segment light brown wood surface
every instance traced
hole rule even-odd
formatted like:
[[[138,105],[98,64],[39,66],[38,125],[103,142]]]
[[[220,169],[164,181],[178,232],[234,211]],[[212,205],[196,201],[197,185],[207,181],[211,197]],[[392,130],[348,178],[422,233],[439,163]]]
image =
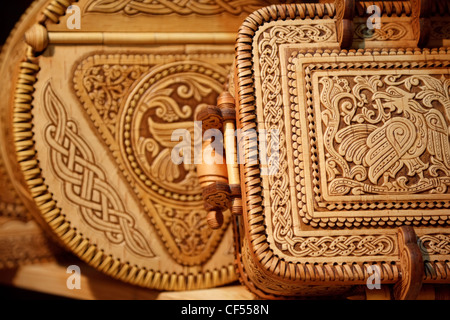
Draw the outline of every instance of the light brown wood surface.
[[[264,298],[327,296],[344,297],[365,286],[369,276],[368,266],[379,267],[384,290],[373,297],[416,299],[424,287],[450,284],[450,241],[449,224],[450,148],[448,126],[450,122],[449,69],[450,54],[449,7],[447,1],[379,1],[382,27],[374,31],[366,25],[370,1],[339,0],[277,5],[255,10],[278,1],[253,0],[237,5],[231,1],[173,1],[171,6],[108,0],[38,0],[3,52],[1,70],[11,76],[0,81],[5,100],[1,102],[0,175],[0,210],[21,214],[22,203],[65,248],[82,260],[82,290],[67,292],[65,281],[68,261],[19,267],[14,271],[0,272],[4,283],[63,296],[92,299],[158,299],[247,298],[242,286],[221,287],[236,281],[235,257],[241,279],[252,292]],[[234,92],[237,125],[228,117],[223,128],[251,130],[277,129],[280,135],[266,136],[268,145],[281,141],[279,160],[236,164],[200,168],[200,184],[194,163],[174,164],[171,152],[177,143],[170,137],[176,129],[186,129],[187,135],[194,136],[193,119],[205,105],[215,105],[227,82],[235,58]],[[71,3],[80,6],[83,13],[81,30],[68,30],[66,8]],[[239,148],[257,156],[260,141],[244,140]],[[220,178],[221,182],[202,193],[202,182]],[[275,175],[263,174],[269,163],[280,166]],[[1,235],[11,240],[17,232],[9,228]],[[153,291],[124,283],[160,290],[194,290],[190,292]],[[232,214],[221,214],[232,203]],[[227,153],[235,160],[236,150]],[[105,273],[123,281],[111,280]]]
[[[19,288],[73,299],[88,300],[252,300],[256,297],[249,292],[246,288],[236,283],[221,287],[202,290],[166,292],[152,290],[126,284],[121,281],[112,279],[76,259],[66,259],[64,261],[36,264],[24,266],[16,269],[0,271],[0,283],[4,285],[11,285]],[[81,273],[81,289],[68,289],[66,282],[68,278],[71,274],[67,273],[67,268],[71,265],[79,265]]]

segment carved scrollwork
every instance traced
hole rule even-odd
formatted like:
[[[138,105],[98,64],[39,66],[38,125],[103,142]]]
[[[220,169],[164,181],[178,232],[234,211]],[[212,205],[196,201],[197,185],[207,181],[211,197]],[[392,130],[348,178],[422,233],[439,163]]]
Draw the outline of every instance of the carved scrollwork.
[[[143,74],[149,70],[149,66],[141,65],[122,65],[114,64],[110,65],[107,64],[103,65],[97,65],[91,66],[84,72],[84,76],[82,82],[83,89],[88,93],[87,97],[91,100],[98,113],[102,118],[105,124],[111,132],[115,132],[118,113],[123,99],[132,83],[139,79]],[[76,87],[76,89],[81,90],[81,88]]]
[[[331,27],[324,24],[318,24],[316,25],[304,25],[300,26],[296,25],[279,26],[271,28],[269,32],[265,32],[263,35],[264,39],[280,44],[289,43],[298,43],[321,42],[327,41],[333,35],[333,31]],[[267,41],[261,41],[261,48],[267,45]],[[271,47],[275,44],[271,43]]]
[[[447,125],[449,121],[450,95],[449,90],[450,80],[442,76],[436,77],[424,75],[418,76],[398,76],[390,75],[382,77],[376,76],[357,76],[353,79],[338,77],[324,77],[320,79],[321,89],[321,102],[324,107],[322,115],[326,129],[323,134],[327,155],[327,163],[333,163],[332,170],[328,170],[329,192],[333,195],[343,195],[349,193],[361,195],[366,193],[383,194],[410,194],[426,192],[435,193],[445,193],[450,182],[450,149]]]
[[[386,236],[362,236],[358,235],[352,236],[341,236],[331,237],[327,236],[321,237],[313,237],[305,238],[288,236],[289,240],[284,237],[277,237],[282,233],[275,230],[274,234],[277,242],[284,243],[283,249],[288,250],[290,254],[296,257],[327,257],[350,256],[373,256],[380,255],[387,256],[395,254],[396,242],[392,237]],[[291,242],[288,246],[286,241]]]
[[[156,208],[164,223],[172,235],[175,241],[184,255],[194,257],[202,254],[207,248],[207,243],[211,240],[212,230],[205,221],[204,211],[200,210],[177,210],[157,204]]]
[[[206,261],[214,252],[229,222],[227,218],[222,229],[211,234],[206,221],[207,213],[202,206],[202,193],[195,168],[194,141],[200,138],[201,130],[194,130],[194,119],[196,114],[205,104],[215,104],[218,95],[222,92],[228,71],[227,67],[188,56],[176,57],[166,56],[158,63],[159,59],[152,55],[122,55],[122,61],[118,64],[117,55],[90,55],[81,62],[75,72],[74,79],[74,88],[77,95],[104,141],[111,151],[137,196],[142,199],[141,204],[150,217],[168,250],[179,263],[185,265],[197,265]],[[190,162],[177,163],[172,160],[172,151],[182,141],[191,147]],[[182,138],[171,136],[177,131],[183,130]]]
[[[126,157],[137,176],[145,186],[158,186],[158,190],[164,190],[164,194],[172,199],[179,198],[183,195],[189,196],[194,200],[201,200],[201,191],[196,173],[196,167],[194,161],[194,141],[199,138],[194,135],[202,133],[195,131],[193,122],[195,110],[199,110],[206,103],[213,103],[221,89],[221,82],[214,80],[222,77],[222,81],[226,81],[223,75],[201,63],[186,64],[182,62],[178,62],[154,69],[140,84],[141,88],[133,92],[130,102],[126,104],[125,113],[130,116],[122,118],[123,135],[120,131],[122,138]],[[185,129],[186,139],[191,147],[190,163],[176,164],[172,159],[171,154],[173,149],[180,141],[171,138],[176,129]],[[139,127],[139,131],[130,129]]]
[[[310,166],[315,206],[313,210],[306,208],[306,198],[298,194],[298,205],[304,222],[317,226],[336,226],[391,224],[413,223],[434,224],[433,219],[447,220],[446,216],[434,216],[431,208],[448,208],[449,163],[448,109],[450,80],[445,72],[418,70],[412,74],[404,70],[409,64],[381,62],[371,64],[364,77],[355,70],[365,64],[337,64],[333,65],[313,64],[303,65],[308,93],[305,102],[308,129],[302,131],[299,127],[292,131],[296,149],[294,164],[299,165],[305,155],[298,138],[305,134],[310,137]],[[367,210],[381,210],[408,210],[409,220],[392,215],[384,219],[371,217],[366,221],[348,217],[345,222],[331,221],[332,211],[361,212],[360,217]],[[305,187],[304,171],[300,167],[296,181]],[[328,212],[325,218],[315,219],[315,212]],[[332,72],[325,75],[322,70],[331,66]],[[387,68],[386,72],[379,72],[371,68]],[[421,63],[422,68],[433,67],[425,63]],[[423,208],[427,210],[427,217],[422,215]],[[441,66],[447,66],[449,62],[443,61]],[[385,197],[392,195],[396,201]],[[299,106],[293,103],[293,110]],[[319,162],[327,164],[319,167]]]

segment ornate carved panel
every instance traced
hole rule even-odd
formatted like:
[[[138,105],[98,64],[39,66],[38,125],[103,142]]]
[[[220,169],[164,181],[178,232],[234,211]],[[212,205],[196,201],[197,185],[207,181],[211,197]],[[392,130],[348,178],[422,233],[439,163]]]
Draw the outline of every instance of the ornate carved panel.
[[[365,13],[372,1],[357,1],[355,19],[344,0],[274,6],[257,11],[246,20],[239,31],[236,49],[235,81],[229,80],[237,103],[238,126],[244,130],[277,130],[278,134],[266,136],[265,144],[280,147],[276,158],[269,147],[269,164],[277,167],[276,173],[263,174],[266,164],[245,163],[241,165],[243,215],[237,218],[241,232],[235,234],[237,253],[232,248],[231,214],[227,211],[222,229],[210,230],[194,164],[175,164],[171,158],[173,148],[181,141],[172,138],[174,130],[185,129],[184,134],[193,141],[197,134],[192,123],[202,106],[214,104],[229,77],[236,32],[248,13],[277,1],[199,0],[52,0],[42,4],[42,15],[17,49],[14,65],[19,69],[1,68],[16,76],[14,98],[7,82],[0,89],[15,105],[2,114],[1,149],[6,165],[4,170],[0,159],[0,182],[7,171],[28,207],[69,250],[102,272],[133,284],[164,290],[196,289],[226,284],[235,280],[234,255],[242,280],[263,297],[337,295],[348,294],[355,285],[364,285],[369,277],[369,265],[378,267],[383,285],[395,285],[396,296],[414,296],[418,290],[408,279],[433,283],[448,283],[450,278],[448,225],[450,156],[448,131],[450,100],[449,51],[445,49],[405,49],[426,43],[441,47],[448,43],[448,6],[444,0],[433,2],[426,16],[417,9],[417,1],[381,1],[382,24],[379,29],[368,30]],[[11,225],[0,223],[0,242],[10,244],[12,240],[42,246],[41,257],[46,255],[44,237],[16,236]],[[21,205],[14,193],[4,192],[1,184],[0,211],[15,212]],[[81,30],[68,30],[69,15],[64,15],[69,4],[81,7]],[[248,140],[243,147],[257,156],[260,141]],[[424,270],[413,267],[413,256],[422,257]],[[6,251],[4,260],[10,264],[14,259]],[[28,261],[33,254],[25,252],[23,258]]]
[[[78,48],[79,57],[66,72],[54,73],[50,66],[63,65],[70,48],[55,46],[51,57],[41,57],[39,79],[35,86],[33,117],[33,133],[40,171],[46,182],[39,189],[48,190],[43,197],[50,202],[44,202],[41,212],[64,213],[63,225],[54,229],[62,239],[69,238],[76,232],[81,241],[71,249],[78,252],[84,244],[95,245],[114,257],[141,270],[159,270],[150,277],[152,282],[140,285],[168,289],[184,289],[188,284],[186,269],[193,273],[198,280],[190,288],[199,288],[228,282],[234,279],[232,268],[233,253],[230,249],[231,232],[228,215],[222,229],[214,232],[206,225],[206,212],[203,208],[194,165],[175,165],[171,158],[172,149],[178,142],[170,138],[174,129],[185,129],[194,135],[194,115],[200,105],[214,103],[225,82],[232,56],[228,54],[183,53],[182,47],[174,47],[180,54],[158,54],[158,48],[134,53],[118,48],[107,51],[87,46]],[[155,280],[166,274],[172,274],[180,280],[171,284]],[[222,270],[214,282],[199,279],[213,270]],[[100,269],[99,261],[93,264]]]
[[[417,35],[409,25],[411,13],[408,8],[399,8],[400,19],[383,16],[383,27],[369,35],[357,18],[354,22],[353,50],[341,50],[340,5],[336,3],[336,17],[322,15],[318,11],[314,20],[299,16],[291,6],[275,6],[257,11],[243,24],[238,37],[235,78],[238,126],[243,130],[243,136],[256,129],[260,132],[277,131],[264,137],[264,145],[278,145],[272,149],[262,146],[261,139],[243,139],[240,150],[252,150],[252,159],[260,159],[265,151],[274,170],[264,171],[264,163],[249,161],[240,164],[244,207],[239,243],[240,266],[244,281],[257,294],[274,298],[285,295],[298,295],[302,285],[315,285],[319,293],[323,283],[337,285],[364,284],[369,276],[368,265],[378,267],[382,284],[397,284],[399,297],[415,294],[420,288],[408,285],[408,276],[421,252],[424,266],[424,281],[440,281],[448,283],[447,247],[449,194],[447,188],[449,177],[447,158],[450,154],[448,129],[450,116],[447,112],[450,94],[449,57],[448,49],[405,49],[411,41],[417,43]],[[398,226],[416,226],[405,228],[408,239],[399,236]],[[310,28],[303,37],[300,31],[305,24]],[[377,41],[383,44],[384,49],[372,49]],[[331,36],[327,37],[326,27],[331,29]],[[362,44],[368,49],[355,49]],[[404,49],[389,49],[393,45]],[[432,275],[440,268],[439,276]]]
[[[122,32],[127,31],[144,32],[183,32],[188,37],[190,32],[212,33],[216,32],[231,33],[235,34],[245,17],[257,9],[276,3],[289,3],[294,1],[266,0],[160,0],[155,1],[139,0],[80,0],[75,3],[80,9],[81,17],[81,31]],[[54,22],[58,22],[58,17],[61,13],[59,2],[66,3],[66,1],[58,0],[53,0],[53,6],[46,11],[48,15]],[[70,15],[61,17],[60,23],[48,26],[50,31],[68,32],[66,25],[70,18]]]
[[[52,0],[42,10],[42,18],[26,35],[26,43],[18,54],[22,62],[17,62],[14,103],[9,119],[11,147],[23,185],[24,197],[29,202],[32,213],[41,218],[47,227],[71,251],[90,265],[107,274],[127,282],[162,290],[188,290],[222,285],[237,280],[233,265],[232,232],[227,214],[223,228],[214,232],[208,228],[194,165],[175,165],[171,160],[172,149],[179,143],[171,138],[174,129],[186,129],[194,139],[193,120],[198,108],[205,104],[214,104],[226,81],[233,58],[233,46],[219,37],[224,35],[227,40],[248,10],[259,3],[178,1],[155,3],[129,1],[119,10],[114,9],[120,1],[75,1]],[[81,7],[81,31],[68,29],[67,24],[70,14],[64,15],[69,4]],[[107,46],[103,46],[105,39],[113,39]],[[218,31],[220,46],[215,39]]]
[[[209,55],[186,55],[159,57],[152,55],[110,55],[91,55],[83,59],[78,65],[74,74],[74,86],[76,93],[104,141],[111,151],[120,167],[126,168],[125,173],[155,226],[159,230],[168,249],[179,263],[190,264],[206,261],[214,251],[221,238],[222,232],[213,233],[206,224],[206,214],[201,205],[201,191],[199,186],[194,164],[175,165],[171,157],[172,150],[180,142],[171,136],[176,129],[185,129],[189,132],[193,149],[194,135],[194,125],[193,121],[197,107],[206,104],[214,104],[218,95],[222,90],[228,70],[228,64],[212,63],[213,59],[227,61],[219,56]],[[211,62],[203,61],[208,58]]]
[[[377,61],[367,60],[362,53],[357,63],[353,63],[355,56],[350,54],[337,63],[332,54],[322,53],[315,64],[307,54],[294,52],[286,68],[289,72],[289,96],[290,113],[278,113],[278,121],[272,120],[271,114],[259,109],[264,121],[258,124],[263,128],[278,122],[280,131],[286,133],[286,145],[280,147],[280,171],[276,177],[262,177],[263,183],[268,186],[265,197],[270,205],[266,206],[266,221],[282,251],[296,257],[309,256],[308,242],[321,244],[316,247],[321,256],[329,255],[325,243],[330,243],[332,248],[337,249],[337,241],[350,243],[352,238],[359,242],[351,248],[364,249],[362,255],[376,252],[364,247],[363,243],[370,243],[369,247],[384,256],[396,253],[395,237],[384,235],[362,237],[353,235],[348,239],[340,235],[336,241],[328,237],[310,240],[300,237],[303,223],[318,227],[387,226],[397,224],[445,224],[448,220],[448,199],[447,187],[448,173],[446,156],[449,142],[447,129],[449,119],[446,110],[449,94],[448,61],[445,55],[436,56],[440,61],[437,65],[416,54],[413,63],[399,62],[399,58],[384,58]],[[291,193],[288,184],[279,184],[279,177],[294,178],[300,192]],[[297,168],[294,177],[287,173],[292,164]],[[345,255],[355,254],[345,246]],[[364,66],[366,71],[363,75],[357,70]],[[289,127],[282,125],[283,120],[293,125]],[[289,149],[293,150],[293,158],[289,157]],[[412,65],[416,66],[414,71],[408,70]],[[274,188],[280,188],[280,192],[273,192]],[[401,50],[396,54],[408,54]],[[258,105],[265,108],[268,103]],[[340,254],[338,249],[334,254]]]
[[[304,137],[298,148],[308,142],[311,146],[311,162],[304,159],[308,156],[303,154],[298,161],[305,162],[305,176],[313,176],[310,181],[301,184],[314,194],[314,205],[306,203],[302,216],[308,215],[308,219],[330,217],[365,217],[364,212],[371,217],[388,215],[391,221],[400,216],[409,216],[426,225],[431,217],[446,221],[448,202],[447,186],[448,174],[447,164],[448,144],[448,118],[446,107],[449,101],[448,87],[450,82],[447,71],[448,63],[444,57],[439,67],[429,68],[425,60],[413,62],[422,66],[413,71],[409,70],[411,64],[385,60],[379,63],[373,62],[363,76],[357,71],[358,63],[342,64],[333,71],[322,71],[323,65],[302,65],[301,58],[293,62],[298,73],[296,79],[307,78],[299,88],[309,87],[312,95],[292,108],[307,111],[301,119],[309,119],[302,123],[297,123],[299,137]]]
[[[84,221],[92,228],[102,233],[111,244],[123,244],[129,250],[139,256],[150,258],[155,257],[141,230],[137,229],[135,220],[127,211],[123,202],[118,193],[109,183],[104,167],[97,163],[94,151],[90,148],[88,143],[78,134],[80,129],[76,121],[68,117],[64,105],[54,91],[51,82],[44,86],[43,99],[43,107],[50,122],[44,129],[45,133],[45,142],[49,151],[48,157],[56,177],[61,180],[64,197],[72,204],[76,206]]]

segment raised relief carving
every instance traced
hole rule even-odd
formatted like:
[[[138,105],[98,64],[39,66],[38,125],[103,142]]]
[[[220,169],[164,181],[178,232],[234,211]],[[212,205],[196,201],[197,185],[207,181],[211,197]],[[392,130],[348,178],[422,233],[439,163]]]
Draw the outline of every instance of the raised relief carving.
[[[270,47],[276,51],[276,49],[272,46],[289,43],[300,43],[323,42],[328,40],[332,37],[334,28],[332,25],[326,24],[310,24],[308,25],[296,25],[276,26],[263,33],[263,39],[260,45],[260,52],[263,53],[263,49]]]
[[[111,65],[92,65],[85,71],[85,75],[83,79],[82,85],[88,93],[87,97],[91,102],[109,130],[114,134],[120,105],[131,84],[141,77],[149,68],[149,66],[139,65],[122,65],[115,64]]]
[[[208,67],[194,64],[173,63],[175,64],[155,68],[141,84],[125,107],[124,113],[130,116],[124,118],[122,139],[124,152],[128,154],[126,158],[136,175],[146,187],[157,185],[159,190],[172,199],[177,199],[183,195],[190,196],[190,200],[201,200],[201,191],[195,170],[194,155],[194,126],[193,122],[195,110],[199,110],[198,106],[207,103],[212,104],[219,91],[220,83],[210,81],[222,76]],[[180,141],[172,141],[172,135],[176,129],[186,129],[189,133],[188,138],[191,144],[191,163],[180,165],[173,163],[171,156],[172,150]],[[212,76],[205,75],[209,70]],[[179,72],[182,66],[183,71]]]
[[[129,15],[143,14],[164,15],[175,13],[181,15],[197,14],[206,15],[216,15],[224,12],[234,15],[238,15],[242,13],[251,13],[261,7],[270,4],[269,0],[266,2],[258,0],[243,1],[239,0],[158,0],[154,1],[140,0],[91,0],[87,7],[86,12],[109,13],[115,13],[120,12]]]
[[[258,56],[261,79],[261,100],[264,107],[264,120],[265,128],[277,129],[279,133],[279,139],[281,143],[286,140],[285,133],[284,115],[281,94],[282,90],[280,78],[280,61],[278,47],[283,44],[292,43],[302,43],[331,42],[336,41],[334,24],[333,26],[324,22],[320,24],[277,26],[265,30],[258,47]],[[275,213],[273,219],[273,223],[279,228],[278,230],[285,234],[283,230],[289,230],[292,224],[289,179],[287,172],[287,149],[281,144],[279,152],[279,160],[278,167],[280,172],[276,175],[269,175],[270,197],[271,211]],[[269,136],[266,143],[271,144],[271,137]]]
[[[325,129],[323,133],[326,157],[328,188],[330,195],[344,195],[350,193],[355,195],[372,194],[413,194],[426,192],[433,193],[447,193],[447,187],[450,183],[450,151],[448,129],[450,106],[449,86],[450,80],[442,76],[374,75],[370,76],[340,77],[322,77],[319,81],[322,87],[320,95],[323,108],[322,115]]]
[[[145,237],[139,230],[132,215],[128,213],[119,195],[109,184],[105,170],[97,163],[93,152],[86,141],[79,134],[78,124],[67,116],[63,103],[53,90],[49,82],[44,89],[44,109],[51,123],[45,128],[45,140],[49,148],[49,158],[56,176],[65,184],[63,190],[66,198],[77,207],[84,221],[92,228],[103,233],[112,244],[124,244],[127,249],[139,256],[150,258],[154,255]]]
[[[193,257],[201,255],[207,249],[207,244],[214,231],[205,223],[205,218],[203,210],[177,210],[161,205],[155,205],[158,212],[162,218],[166,226],[170,231],[173,236],[176,243],[184,255]]]
[[[259,267],[255,263],[250,250],[247,239],[244,239],[242,247],[242,262],[245,267],[242,277],[247,281],[265,290],[264,295],[268,292],[272,295],[278,295],[284,292],[289,292],[293,295],[300,297],[325,296],[342,295],[351,290],[352,286],[334,285],[336,286],[312,285],[289,284],[278,280],[276,278],[272,277],[261,271]],[[320,274],[324,277],[327,271],[321,270],[323,272],[315,272],[314,268],[308,265],[308,271],[311,277],[316,274]],[[337,275],[337,272],[333,275],[327,274],[327,277],[333,277]],[[286,278],[290,276],[285,273]],[[269,296],[269,298],[274,298],[274,296]]]
[[[322,227],[385,224],[387,219],[395,221],[397,217],[383,218],[370,216],[368,222],[362,218],[367,210],[382,209],[414,209],[447,208],[450,159],[450,151],[448,131],[450,96],[450,80],[446,74],[438,71],[430,73],[419,71],[415,74],[408,71],[366,71],[367,76],[360,76],[357,71],[351,71],[355,64],[350,64],[348,68],[343,64],[333,66],[331,71],[321,71],[332,66],[327,64],[305,65],[306,106],[299,110],[305,110],[306,125],[301,126],[298,113],[297,80],[289,82],[292,124],[292,135],[286,142],[294,147],[294,163],[296,176],[298,207],[292,207],[287,170],[287,149],[283,143],[280,147],[280,171],[278,175],[265,177],[270,189],[266,210],[270,210],[271,236],[283,253],[295,257],[339,255],[358,255],[344,245],[336,245],[340,241],[362,249],[367,240],[363,234],[353,237],[342,236],[335,239],[321,236],[314,238],[299,236],[298,223],[294,211],[299,210],[303,222]],[[287,131],[281,109],[282,101],[270,100],[282,95],[281,86],[265,85],[264,81],[280,78],[265,76],[265,68],[261,67],[262,106],[264,106],[264,124],[266,128],[276,125],[281,130],[280,141],[285,141],[284,135]],[[395,235],[370,235],[370,242],[379,244],[377,252],[366,247],[362,256],[376,255],[393,256],[397,255]],[[309,174],[305,172],[305,152],[301,138],[307,135],[310,146]],[[412,216],[407,222],[420,221],[427,224],[431,217],[423,218],[422,211],[415,213],[408,211]],[[386,202],[386,195],[403,196],[410,200]],[[287,67],[289,79],[299,74],[294,63]],[[312,187],[307,186],[305,176],[311,174]],[[347,210],[359,216],[346,217]],[[273,89],[279,90],[273,95],[265,95]],[[310,192],[314,196],[308,200],[306,192]],[[337,219],[342,214],[346,219]],[[332,249],[341,248],[342,252]]]
[[[286,228],[281,228],[281,224],[277,223],[274,232],[274,238],[281,245],[281,249],[286,251],[294,257],[328,257],[351,256],[374,256],[379,255],[388,256],[396,253],[396,243],[394,238],[389,236],[371,235],[367,236],[363,235],[343,236],[343,235],[331,237],[332,236],[308,237],[294,237],[292,233]]]
[[[403,24],[399,23],[383,23],[380,29],[369,29],[366,23],[360,24],[355,28],[355,34],[356,38],[363,39],[366,41],[396,41],[402,39],[406,35],[408,31],[407,27]]]
[[[296,125],[292,130],[295,143],[294,164],[308,163],[298,169],[296,181],[314,195],[310,203],[302,193],[297,194],[299,211],[303,222],[316,226],[347,226],[399,224],[435,224],[437,219],[446,224],[447,218],[430,209],[444,209],[450,207],[448,192],[450,155],[448,131],[449,79],[446,73],[437,69],[418,69],[413,72],[405,69],[409,64],[384,62],[371,64],[374,69],[368,69],[362,77],[357,70],[359,64],[334,64],[331,71],[324,71],[324,64],[306,64],[301,67],[306,75],[304,82],[308,92],[304,101],[306,113],[306,126]],[[302,148],[302,137],[309,137],[309,157]],[[384,210],[405,210],[398,214],[387,214]],[[303,177],[311,172],[311,180],[307,183]],[[443,67],[449,64],[445,61],[438,64]],[[426,63],[420,63],[421,68],[429,67]],[[291,108],[298,109],[297,103],[293,103]],[[332,221],[337,217],[341,217],[342,221]],[[378,67],[388,69],[381,72]],[[299,73],[291,73],[292,78]]]
[[[290,18],[291,7],[274,6],[254,13],[247,19],[238,36],[236,67],[236,99],[239,103],[237,117],[240,128],[279,129],[279,142],[269,136],[263,143],[280,143],[278,170],[274,175],[263,175],[260,164],[243,163],[240,168],[243,179],[244,225],[244,237],[238,239],[241,255],[238,263],[241,279],[256,294],[296,295],[296,287],[289,287],[296,279],[298,285],[345,280],[365,282],[371,278],[369,265],[377,265],[383,284],[414,282],[425,274],[418,268],[424,264],[417,255],[411,256],[404,246],[418,249],[411,236],[406,242],[396,234],[396,226],[429,225],[418,229],[431,234],[422,245],[435,255],[435,250],[446,252],[447,240],[432,227],[448,224],[449,197],[447,187],[449,145],[447,103],[449,97],[448,50],[392,49],[342,50],[336,38],[319,44],[297,41],[296,45],[275,36],[264,36],[272,27],[294,25]],[[386,47],[393,46],[387,39],[397,40],[411,37],[411,29],[394,28],[394,24],[372,36],[373,41],[386,41]],[[352,181],[373,186],[372,191],[345,186],[330,187],[343,176],[344,170]],[[429,264],[429,274],[440,274],[435,279],[444,279],[446,257],[435,257],[436,266]],[[389,4],[383,12],[398,12],[405,23],[408,19],[406,2],[398,5]],[[244,142],[244,148],[261,151],[262,139],[257,142]],[[336,2],[337,21],[345,6],[354,2]],[[332,113],[327,107],[339,100],[339,110]],[[314,19],[317,23],[326,24],[325,20]],[[326,162],[337,154],[339,159]],[[278,13],[278,21],[272,21]]]
[[[422,254],[426,257],[430,255],[446,255],[450,254],[450,234],[427,234],[419,237],[418,243],[421,250]]]
[[[196,137],[194,130],[194,116],[203,104],[215,104],[217,97],[222,90],[229,68],[199,60],[187,56],[158,58],[154,56],[122,55],[119,61],[115,55],[104,56],[94,55],[86,57],[79,65],[74,75],[74,87],[79,98],[105,142],[108,146],[131,185],[133,190],[141,200],[142,205],[162,237],[167,248],[177,262],[188,265],[195,265],[206,261],[213,253],[229,223],[229,218],[219,232],[212,232],[206,224],[206,214],[202,204],[202,197],[194,161],[194,141]],[[192,150],[191,163],[174,164],[171,156],[173,148],[182,141],[172,138],[173,131],[186,129],[186,142],[191,143]]]

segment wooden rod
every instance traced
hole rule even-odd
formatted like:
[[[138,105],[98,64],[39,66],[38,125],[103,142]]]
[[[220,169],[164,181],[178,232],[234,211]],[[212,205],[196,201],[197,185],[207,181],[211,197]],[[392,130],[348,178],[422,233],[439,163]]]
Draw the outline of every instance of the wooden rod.
[[[149,44],[184,44],[188,43],[195,44],[234,44],[237,36],[233,33],[150,33],[144,32],[140,33],[116,32],[48,32],[48,40],[50,44],[94,44],[113,45],[126,44],[130,45]]]
[[[234,98],[228,92],[224,92],[219,96],[218,101],[218,106],[222,113],[223,121],[224,145],[225,149],[229,184],[232,185],[240,185],[239,169],[237,161],[237,149],[236,138],[235,134],[236,128],[235,124],[236,118],[235,105]]]
[[[223,128],[225,149],[228,177],[228,181],[231,193],[231,212],[235,215],[242,215],[242,202],[240,178],[239,168],[237,160],[237,145],[235,133],[236,127],[235,123],[236,119],[235,103],[234,99],[229,92],[223,92],[219,97],[217,101],[218,102],[218,106],[221,112],[223,120]]]
[[[233,120],[225,120],[223,127],[224,137],[224,141],[228,174],[229,184],[232,185],[240,185],[239,169],[238,168],[236,146],[236,142],[235,131],[236,129]]]

